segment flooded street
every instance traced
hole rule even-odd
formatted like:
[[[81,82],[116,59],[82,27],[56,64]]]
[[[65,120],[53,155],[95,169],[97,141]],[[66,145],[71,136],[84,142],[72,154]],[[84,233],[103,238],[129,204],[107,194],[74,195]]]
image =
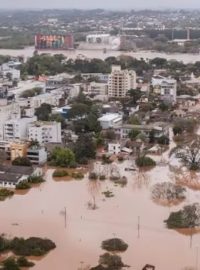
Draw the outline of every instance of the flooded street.
[[[62,54],[69,58],[74,59],[78,57],[85,57],[90,59],[95,58],[105,59],[112,56],[116,57],[123,54],[124,55],[131,56],[137,59],[139,59],[144,58],[145,60],[152,59],[159,57],[164,58],[168,60],[175,60],[184,62],[185,64],[189,63],[193,63],[197,61],[200,61],[200,54],[184,54],[178,53],[170,54],[158,52],[150,51],[127,52],[111,50],[108,50],[107,53],[104,53],[103,50],[94,50],[90,49],[86,50],[76,49],[78,50],[70,50],[66,51],[62,50],[61,51],[49,50],[39,51],[39,53],[60,54]],[[19,50],[4,49],[0,49],[0,55],[9,55],[15,57],[20,56],[24,56],[26,60],[29,57],[33,56],[35,49],[34,47],[26,47],[26,48]]]
[[[151,188],[154,183],[170,180],[173,181],[173,173],[169,172],[168,167],[157,167],[151,171],[139,173],[137,172],[124,172],[125,162],[120,166],[122,174],[128,177],[128,185],[125,187],[117,186],[109,180],[96,184],[96,182],[91,182],[86,178],[81,181],[64,181],[57,182],[52,179],[52,170],[48,170],[46,176],[47,182],[38,187],[31,190],[25,195],[16,195],[12,198],[0,203],[1,228],[1,232],[13,236],[20,236],[24,237],[33,236],[46,237],[54,241],[58,245],[56,249],[40,260],[36,262],[34,270],[53,270],[57,269],[64,270],[76,270],[81,266],[85,266],[89,265],[93,266],[97,265],[99,255],[105,253],[100,247],[102,241],[115,236],[121,238],[128,243],[129,248],[122,256],[125,263],[131,266],[130,269],[140,270],[147,263],[155,265],[156,269],[169,270],[167,269],[180,270],[187,266],[196,266],[197,248],[200,243],[200,234],[193,235],[191,247],[191,237],[185,232],[181,233],[165,228],[164,220],[168,218],[170,211],[178,209],[188,203],[199,200],[199,192],[188,190],[186,201],[175,207],[165,207],[155,204],[151,199]],[[88,208],[88,201],[92,202],[94,196],[98,207],[95,211]],[[114,198],[107,198],[101,193],[107,190],[113,191]],[[140,230],[138,230],[138,217],[140,217]],[[66,206],[66,229],[64,212]]]

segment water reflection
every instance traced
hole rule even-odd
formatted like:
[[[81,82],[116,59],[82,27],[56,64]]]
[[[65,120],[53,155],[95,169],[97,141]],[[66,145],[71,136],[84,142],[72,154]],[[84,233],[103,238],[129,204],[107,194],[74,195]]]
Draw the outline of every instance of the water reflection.
[[[173,175],[175,183],[179,185],[185,186],[191,189],[196,190],[200,190],[200,174],[197,172],[193,171],[189,171],[185,170],[182,168],[176,169],[178,168],[176,168]]]
[[[100,194],[101,188],[101,182],[98,180],[89,180],[88,183],[88,191],[91,197],[91,199],[88,203],[88,208],[93,210],[97,209],[98,205],[97,207],[96,200],[97,196],[101,195]]]
[[[139,170],[135,175],[133,180],[134,180],[133,184],[133,188],[136,189],[148,188],[151,180],[150,176],[147,171],[143,170]]]

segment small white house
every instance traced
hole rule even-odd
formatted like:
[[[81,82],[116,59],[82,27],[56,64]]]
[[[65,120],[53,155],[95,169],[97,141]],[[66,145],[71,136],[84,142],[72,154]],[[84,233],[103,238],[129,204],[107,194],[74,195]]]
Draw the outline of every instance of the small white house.
[[[120,153],[121,151],[121,147],[120,143],[109,143],[108,146],[108,153],[111,154],[116,154],[116,155]]]

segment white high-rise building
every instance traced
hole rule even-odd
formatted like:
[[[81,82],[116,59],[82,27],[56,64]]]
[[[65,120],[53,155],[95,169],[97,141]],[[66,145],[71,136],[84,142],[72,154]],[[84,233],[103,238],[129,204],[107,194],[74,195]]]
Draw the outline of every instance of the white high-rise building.
[[[61,123],[57,122],[47,122],[37,121],[39,122],[35,122],[29,125],[28,131],[28,135],[29,141],[37,141],[41,144],[50,143],[61,143],[62,139],[61,138]]]
[[[165,79],[167,80],[163,80],[161,84],[161,99],[166,102],[169,103],[175,104],[177,100],[177,81],[173,79]]]
[[[8,140],[11,141],[17,139],[22,140],[27,139],[28,135],[28,125],[31,123],[36,121],[38,117],[34,116],[29,118],[30,117],[15,119],[7,120],[4,125],[4,140]]]
[[[7,100],[5,99],[0,99],[0,140],[3,140],[4,138],[4,125],[6,121],[12,119],[16,119],[20,118],[21,114],[20,112],[20,108],[19,104],[15,103],[7,104]]]
[[[136,80],[136,72],[133,70],[122,70],[120,66],[113,65],[112,67],[112,71],[109,77],[108,84],[108,95],[111,97],[121,98],[125,97],[127,93],[130,89],[134,89],[137,87]]]

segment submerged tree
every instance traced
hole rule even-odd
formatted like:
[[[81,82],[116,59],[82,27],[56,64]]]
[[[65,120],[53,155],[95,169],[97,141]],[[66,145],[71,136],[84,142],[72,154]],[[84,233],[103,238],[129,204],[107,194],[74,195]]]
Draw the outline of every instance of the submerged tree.
[[[168,228],[173,229],[188,228],[192,228],[199,227],[200,225],[200,205],[199,203],[195,203],[191,205],[185,205],[183,209],[176,212],[171,212],[167,220],[165,220],[165,224],[166,223]]]
[[[200,137],[198,136],[195,140],[187,144],[186,144],[179,146],[172,151],[171,154],[175,153],[177,158],[181,160],[181,162],[191,170],[199,170],[200,168]]]

